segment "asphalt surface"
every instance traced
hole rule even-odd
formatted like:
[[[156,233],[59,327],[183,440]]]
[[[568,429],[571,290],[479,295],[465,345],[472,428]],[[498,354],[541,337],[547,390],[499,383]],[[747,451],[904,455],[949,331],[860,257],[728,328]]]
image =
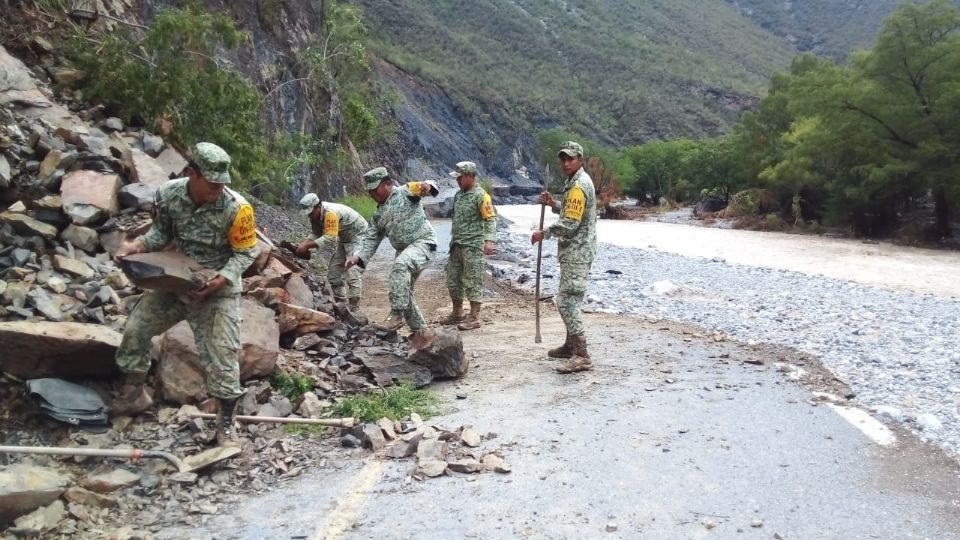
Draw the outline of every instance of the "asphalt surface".
[[[790,351],[718,341],[697,329],[609,315],[587,315],[588,334],[597,369],[572,376],[555,375],[544,351],[562,339],[563,327],[551,304],[544,304],[543,344],[533,344],[533,310],[527,301],[507,297],[488,304],[484,329],[463,335],[473,363],[466,379],[433,386],[453,412],[431,419],[429,423],[453,429],[468,423],[485,436],[481,451],[501,450],[512,467],[512,474],[455,475],[422,481],[412,479],[413,460],[392,461],[360,450],[332,450],[325,465],[269,493],[251,497],[227,514],[209,518],[190,531],[166,531],[162,538],[452,539],[457,538],[742,538],[825,539],[842,538],[960,538],[960,466],[936,448],[921,443],[908,434],[873,422],[874,430],[860,429],[831,406],[814,398],[815,390],[844,391],[829,385],[831,377],[810,359]],[[443,313],[440,260],[417,287],[427,317]],[[370,315],[380,316],[382,298],[364,299]],[[390,259],[383,257],[370,270],[375,277]]]
[[[811,391],[793,382],[766,359],[762,367],[742,362],[759,354],[730,343],[718,343],[669,328],[607,315],[588,318],[597,366],[592,373],[563,377],[553,373],[544,348],[562,338],[560,321],[552,313],[544,328],[544,345],[533,345],[530,330],[516,323],[515,313],[492,313],[493,323],[467,338],[467,347],[477,358],[465,381],[440,385],[439,391],[458,411],[430,422],[452,428],[471,423],[480,433],[496,432],[496,438],[485,438],[483,449],[501,449],[514,470],[508,475],[452,476],[420,482],[411,479],[413,461],[390,461],[358,451],[331,455],[328,465],[270,494],[250,499],[230,515],[216,519],[194,533],[200,537],[257,539],[262,538],[775,538],[960,538],[960,482],[956,463],[902,434],[891,447],[879,446],[826,405],[811,401]]]

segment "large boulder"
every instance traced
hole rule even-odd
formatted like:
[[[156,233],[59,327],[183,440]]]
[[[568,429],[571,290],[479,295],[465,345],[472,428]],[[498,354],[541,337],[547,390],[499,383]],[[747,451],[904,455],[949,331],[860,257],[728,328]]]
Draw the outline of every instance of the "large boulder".
[[[187,322],[183,320],[161,336],[157,372],[164,399],[180,403],[198,403],[208,398],[204,374],[199,362],[199,355],[192,330]],[[279,354],[279,332],[273,311],[244,298],[241,302],[242,321],[240,334],[242,350],[239,358],[241,381],[265,377],[274,371]]]
[[[0,471],[0,528],[4,528],[15,519],[36,509],[50,504],[59,498],[66,488],[70,485],[71,479],[59,471],[50,468],[21,464],[12,464]]]
[[[424,349],[418,350],[410,355],[409,360],[430,369],[435,378],[441,379],[450,378],[460,378],[468,372],[469,366],[469,360],[464,353],[462,339],[459,332],[453,330],[439,329],[436,332],[436,339],[433,345]]]
[[[65,241],[69,241],[72,245],[89,253],[95,253],[100,244],[99,235],[95,230],[85,227],[69,224],[61,233],[61,239]]]
[[[3,345],[3,352],[0,356],[0,370],[24,379],[49,377],[109,376],[117,373],[114,356],[123,336],[105,326],[70,322],[38,322],[14,321],[0,323],[0,341]]]
[[[289,278],[284,286],[285,291],[289,294],[290,303],[311,309],[315,307],[315,303],[313,291],[309,288],[299,273],[295,273]]]
[[[123,185],[119,175],[87,170],[77,170],[67,174],[63,179],[61,186],[61,196],[65,211],[78,226],[93,223],[105,217],[118,213],[119,209],[118,193]]]

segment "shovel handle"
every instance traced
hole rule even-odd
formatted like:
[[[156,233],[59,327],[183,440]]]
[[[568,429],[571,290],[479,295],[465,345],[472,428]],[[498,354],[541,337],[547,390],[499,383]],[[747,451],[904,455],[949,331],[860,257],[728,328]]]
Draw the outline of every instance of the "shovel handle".
[[[538,242],[537,255],[537,259],[535,287],[535,343],[539,344],[542,342],[541,331],[540,303],[541,287],[541,274],[542,254],[543,240]],[[541,210],[538,230],[542,231],[544,226],[545,218],[545,211],[546,205],[541,204]]]
[[[252,423],[302,424],[309,424],[349,428],[355,426],[355,418],[345,418],[317,419],[256,416],[248,416],[238,415],[233,418],[239,422]],[[190,418],[212,419],[216,418],[216,414],[200,413],[190,414]]]

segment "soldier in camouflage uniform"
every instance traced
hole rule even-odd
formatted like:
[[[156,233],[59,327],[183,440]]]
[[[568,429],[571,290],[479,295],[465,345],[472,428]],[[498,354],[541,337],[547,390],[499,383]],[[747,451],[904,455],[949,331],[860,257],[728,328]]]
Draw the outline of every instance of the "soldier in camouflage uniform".
[[[389,274],[389,299],[391,311],[384,322],[374,326],[383,331],[394,331],[399,329],[405,320],[412,331],[411,344],[417,349],[428,347],[435,339],[435,335],[427,329],[426,323],[415,301],[413,290],[417,278],[436,253],[437,239],[435,232],[428,220],[420,201],[424,195],[438,195],[439,189],[430,182],[412,182],[402,186],[395,186],[385,167],[378,167],[364,174],[365,188],[379,206],[371,219],[359,253],[349,258],[345,267],[350,268],[356,265],[365,267],[375,253],[384,238],[388,238],[397,253]]]
[[[577,142],[567,141],[558,153],[562,169],[568,178],[562,197],[562,203],[558,202],[547,191],[541,194],[539,201],[550,207],[553,212],[560,215],[560,220],[545,230],[532,232],[533,244],[554,237],[558,238],[558,260],[560,268],[560,284],[556,300],[558,309],[568,332],[564,345],[549,351],[548,357],[569,359],[556,369],[561,373],[571,373],[592,369],[592,363],[588,352],[580,306],[584,297],[592,263],[596,253],[596,199],[595,190],[591,177],[583,170],[583,149]]]
[[[496,235],[496,215],[490,195],[476,183],[477,166],[473,163],[466,161],[458,163],[450,176],[457,179],[460,190],[454,197],[454,208],[449,259],[446,268],[447,285],[453,305],[453,312],[440,323],[447,325],[458,324],[459,330],[471,330],[481,327],[480,316],[484,272],[485,268],[484,255],[492,255],[495,249]],[[464,320],[463,299],[470,301],[470,313]]]
[[[356,254],[367,228],[367,223],[361,215],[350,207],[340,204],[321,201],[315,193],[308,193],[299,202],[301,212],[309,218],[315,238],[302,242],[296,249],[297,256],[306,257],[312,249],[317,249],[319,257],[319,274],[328,276],[335,302],[349,302],[350,308],[359,308],[362,291],[362,277],[359,268],[344,269],[346,259]]]
[[[117,364],[127,377],[115,407],[119,414],[132,414],[144,411],[151,405],[151,399],[143,387],[150,367],[151,339],[185,318],[194,332],[201,367],[205,373],[208,393],[220,401],[216,427],[218,443],[224,446],[239,446],[233,426],[233,416],[237,399],[241,394],[239,368],[241,274],[252,264],[256,237],[253,208],[243,197],[225,186],[230,183],[230,158],[224,150],[212,143],[198,143],[192,150],[186,177],[170,181],[158,190],[155,197],[156,217],[147,233],[140,238],[125,242],[115,254],[118,259],[137,253],[161,250],[173,241],[177,250],[218,273],[201,288],[189,293],[186,298],[164,291],[146,291],[129,316],[122,341],[116,355]]]

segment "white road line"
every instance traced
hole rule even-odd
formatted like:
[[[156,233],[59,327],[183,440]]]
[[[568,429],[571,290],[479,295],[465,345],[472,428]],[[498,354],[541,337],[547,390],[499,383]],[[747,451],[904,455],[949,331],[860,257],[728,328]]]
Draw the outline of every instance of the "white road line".
[[[896,443],[896,437],[893,432],[882,423],[863,410],[861,409],[828,404],[831,409],[858,429],[874,442],[882,446],[890,446]]]
[[[317,529],[311,537],[311,540],[335,540],[354,525],[360,509],[366,501],[372,488],[379,479],[384,466],[384,462],[376,459],[371,459],[356,475],[351,485],[340,501],[330,512],[329,516],[324,525]]]

